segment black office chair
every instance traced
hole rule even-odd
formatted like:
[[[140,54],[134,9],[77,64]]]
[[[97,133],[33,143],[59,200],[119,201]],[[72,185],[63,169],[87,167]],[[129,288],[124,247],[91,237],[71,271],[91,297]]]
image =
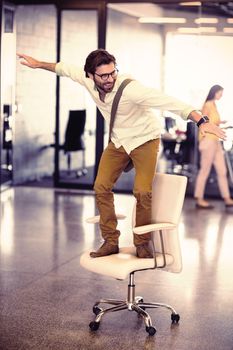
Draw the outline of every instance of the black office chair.
[[[165,128],[166,132],[171,134],[172,137],[167,137],[167,133],[162,137],[163,149],[163,153],[169,164],[167,171],[169,173],[179,173],[188,177],[189,178],[194,176],[196,172],[197,166],[197,129],[195,123],[191,122],[187,123],[187,132],[177,130],[175,121],[169,117],[165,119]]]
[[[77,177],[87,174],[87,171],[85,161],[85,144],[83,138],[86,120],[86,110],[69,110],[69,116],[65,133],[65,140],[64,145],[61,146],[61,150],[62,148],[67,157],[68,174],[71,170],[71,152],[82,151],[82,167],[77,172]]]

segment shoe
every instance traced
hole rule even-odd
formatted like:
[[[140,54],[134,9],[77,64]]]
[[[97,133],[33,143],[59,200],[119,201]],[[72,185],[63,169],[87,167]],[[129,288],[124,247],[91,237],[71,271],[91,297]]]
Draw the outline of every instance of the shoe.
[[[225,207],[228,208],[233,208],[233,204],[226,204],[225,202]]]
[[[105,241],[101,247],[95,252],[91,252],[90,255],[93,258],[101,257],[110,255],[119,253],[119,249],[118,245],[115,245],[111,244],[107,241]]]
[[[148,243],[147,243],[140,245],[136,246],[136,256],[139,258],[152,258],[154,257],[150,247]]]
[[[199,209],[213,209],[214,207],[214,206],[210,204],[206,205],[203,205],[196,203],[196,208]]]
[[[224,200],[225,204],[225,208],[232,208],[233,206],[233,199],[231,198],[225,198]]]

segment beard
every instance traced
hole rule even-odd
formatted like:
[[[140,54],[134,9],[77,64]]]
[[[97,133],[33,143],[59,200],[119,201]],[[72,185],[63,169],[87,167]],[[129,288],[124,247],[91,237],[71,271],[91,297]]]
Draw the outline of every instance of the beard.
[[[100,90],[105,93],[108,93],[112,91],[113,89],[115,84],[115,80],[114,80],[111,82],[104,82],[102,83],[98,82],[94,79],[95,84],[98,90]]]

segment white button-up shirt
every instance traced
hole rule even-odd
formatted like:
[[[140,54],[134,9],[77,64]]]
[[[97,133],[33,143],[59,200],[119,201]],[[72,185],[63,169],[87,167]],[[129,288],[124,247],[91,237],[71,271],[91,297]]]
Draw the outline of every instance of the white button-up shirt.
[[[122,146],[129,155],[132,150],[150,140],[159,138],[161,134],[161,126],[152,109],[166,110],[177,114],[186,120],[191,112],[196,109],[192,106],[188,105],[173,97],[167,96],[157,89],[146,87],[136,80],[134,80],[125,87],[119,103],[112,132],[111,139],[117,149]],[[69,77],[73,80],[84,86],[89,92],[101,113],[109,125],[112,103],[118,88],[123,80],[131,77],[126,75],[118,75],[114,87],[112,91],[106,94],[104,102],[100,100],[98,91],[93,80],[89,78],[85,77],[85,73],[82,69],[72,65],[61,62],[56,64],[55,70],[57,75]]]

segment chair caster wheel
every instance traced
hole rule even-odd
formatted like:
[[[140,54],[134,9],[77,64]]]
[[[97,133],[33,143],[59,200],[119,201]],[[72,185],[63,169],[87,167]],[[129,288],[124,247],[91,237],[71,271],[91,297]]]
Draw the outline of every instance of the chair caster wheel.
[[[93,322],[90,322],[89,326],[92,331],[94,331],[98,330],[99,326],[99,322],[91,321]]]
[[[103,310],[97,306],[93,306],[93,312],[96,316]]]
[[[146,332],[151,336],[152,336],[156,333],[156,329],[152,326],[148,326],[150,327],[146,327]]]
[[[178,323],[180,319],[180,318],[179,314],[171,314],[171,317],[172,323]]]

